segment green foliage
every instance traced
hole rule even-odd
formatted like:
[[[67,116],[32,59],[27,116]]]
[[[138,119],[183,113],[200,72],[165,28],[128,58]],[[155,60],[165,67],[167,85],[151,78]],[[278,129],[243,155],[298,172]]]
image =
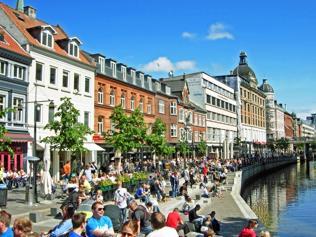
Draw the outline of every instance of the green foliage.
[[[129,175],[125,174],[121,175],[118,175],[117,177],[117,181],[119,181],[123,183],[131,182],[130,181],[131,179]]]
[[[130,151],[134,149],[138,149],[142,147],[145,141],[146,133],[146,128],[144,120],[143,115],[138,109],[134,110],[130,116],[127,116],[121,106],[118,106],[114,108],[113,112],[110,117],[111,120],[114,124],[114,131],[108,131],[105,135],[105,140],[109,142],[115,149],[121,152],[126,152]]]
[[[281,150],[285,152],[289,147],[290,144],[289,139],[285,138],[281,138],[277,140],[275,144],[276,148]]]
[[[203,140],[201,140],[198,144],[197,146],[198,152],[199,155],[202,156],[206,154],[207,146],[206,142]]]
[[[179,150],[182,155],[187,154],[190,150],[190,148],[187,142],[185,141],[180,141],[179,146]]]
[[[276,143],[273,139],[269,139],[267,142],[267,146],[273,153],[276,149]]]
[[[134,180],[138,181],[147,180],[148,178],[148,174],[145,172],[134,172],[132,178]]]
[[[146,136],[146,144],[151,148],[152,152],[159,156],[163,155],[167,156],[171,154],[175,151],[173,147],[169,146],[164,135],[166,131],[166,126],[164,122],[159,118],[157,118],[154,123],[152,129],[152,133]]]
[[[11,139],[10,138],[5,136],[5,134],[7,131],[4,125],[0,123],[0,152],[6,151],[9,152],[12,157],[14,153],[12,148],[10,147],[11,141]],[[0,110],[0,118],[5,117],[7,113],[12,112],[15,110],[11,109],[8,108],[4,110]]]
[[[83,146],[84,142],[86,139],[86,135],[94,133],[86,125],[77,122],[77,119],[80,115],[80,111],[76,109],[71,101],[71,99],[67,97],[60,98],[62,102],[54,116],[54,120],[50,121],[44,128],[54,132],[56,134],[52,136],[45,137],[42,141],[51,145],[52,149],[56,149],[60,151],[65,151],[67,150],[73,152],[82,152],[86,150]]]
[[[296,146],[297,150],[298,148],[298,151],[303,151],[304,149],[304,143],[300,143],[296,144]]]

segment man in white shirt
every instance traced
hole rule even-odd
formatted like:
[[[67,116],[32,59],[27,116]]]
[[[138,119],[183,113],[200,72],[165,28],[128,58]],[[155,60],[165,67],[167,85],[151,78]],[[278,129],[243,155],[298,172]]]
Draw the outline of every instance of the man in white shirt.
[[[117,205],[120,209],[120,223],[123,224],[127,219],[127,200],[132,196],[128,193],[127,189],[122,187],[122,183],[123,182],[119,181],[116,183],[118,184],[118,188],[115,192],[114,195],[114,199],[115,205]]]
[[[151,224],[154,230],[154,231],[147,235],[147,237],[160,237],[164,236],[173,237],[179,237],[179,236],[176,230],[173,228],[166,226],[165,225],[166,220],[164,215],[163,214],[159,212],[156,212],[151,215]]]

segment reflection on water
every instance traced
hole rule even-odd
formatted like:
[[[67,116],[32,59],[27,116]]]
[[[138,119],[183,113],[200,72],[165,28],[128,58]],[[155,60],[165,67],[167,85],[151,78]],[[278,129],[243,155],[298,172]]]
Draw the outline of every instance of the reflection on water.
[[[244,189],[242,195],[245,200],[258,216],[260,220],[273,234],[272,236],[287,237],[307,237],[316,236],[316,161],[293,165],[254,181]]]

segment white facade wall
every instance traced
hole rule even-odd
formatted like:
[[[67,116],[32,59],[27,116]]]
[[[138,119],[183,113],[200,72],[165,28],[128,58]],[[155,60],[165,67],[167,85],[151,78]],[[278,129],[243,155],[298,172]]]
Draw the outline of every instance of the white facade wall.
[[[284,138],[285,136],[285,132],[284,117],[284,113],[283,108],[281,108],[278,106],[277,105],[275,109],[276,119],[276,139]]]
[[[54,102],[56,113],[58,107],[61,103],[60,98],[65,97],[70,97],[73,104],[80,112],[79,122],[84,123],[84,112],[89,112],[89,128],[93,130],[94,128],[94,71],[86,69],[82,67],[41,54],[37,52],[31,51],[30,54],[34,59],[30,68],[29,80],[30,82],[28,90],[29,97],[29,101],[53,100]],[[44,130],[44,126],[48,123],[49,102],[39,103],[37,104],[42,104],[41,122],[37,122],[37,143],[46,136],[53,135],[50,131]],[[34,131],[34,103],[29,103],[28,107],[29,111],[28,114],[29,132],[33,137]],[[54,151],[54,157],[52,158],[53,172],[54,179],[59,179],[59,162],[58,153]],[[43,81],[35,81],[36,62],[39,62],[43,64]],[[56,85],[50,84],[50,66],[57,68]],[[63,70],[67,70],[69,73],[69,84],[67,89],[62,86]],[[78,73],[80,75],[79,84],[79,91],[77,94],[74,88],[74,73]],[[96,160],[96,152],[87,152],[86,156],[86,162]],[[90,78],[90,93],[85,93],[85,79],[86,77]],[[32,144],[30,142],[28,151],[30,156],[32,152]],[[87,136],[87,142],[92,142],[92,136]],[[39,144],[44,147],[46,144]]]
[[[224,84],[204,73],[198,73],[200,74],[186,75],[186,79],[190,90],[190,100],[192,101],[201,107],[207,110],[206,125],[206,141],[212,152],[216,152],[220,156],[227,159],[233,157],[233,143],[237,133],[237,124],[236,101],[234,98],[234,89]],[[211,98],[211,103],[207,103],[207,95],[228,103],[235,107],[235,112],[230,111],[216,106],[212,105],[212,100]],[[221,148],[222,152],[218,149]]]

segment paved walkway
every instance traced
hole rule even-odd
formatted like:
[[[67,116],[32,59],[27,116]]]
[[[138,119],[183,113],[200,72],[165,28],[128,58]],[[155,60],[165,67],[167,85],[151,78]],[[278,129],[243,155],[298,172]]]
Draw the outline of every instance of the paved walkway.
[[[237,236],[240,231],[247,222],[230,192],[234,175],[232,172],[228,180],[228,185],[225,186],[226,191],[223,191],[223,198],[216,197],[208,198],[210,199],[201,198],[197,203],[201,204],[202,208],[200,212],[204,215],[209,214],[212,210],[216,210],[216,218],[222,222],[221,231],[221,235],[226,237]],[[60,220],[50,216],[50,208],[55,207],[59,208],[63,200],[59,198],[50,201],[39,198],[40,203],[30,207],[24,202],[25,198],[25,189],[19,189],[15,190],[9,191],[7,209],[13,216],[13,220],[18,217],[24,216],[28,217],[30,212],[43,212],[43,220],[37,223],[34,223],[34,230],[38,232],[43,231],[47,231],[60,222]],[[165,202],[160,204],[160,208],[163,214],[167,215],[172,210],[176,207],[182,207],[184,202],[183,198],[170,198]],[[196,185],[193,189],[189,189],[189,195],[194,198],[200,191]],[[110,202],[105,204],[112,203]]]

